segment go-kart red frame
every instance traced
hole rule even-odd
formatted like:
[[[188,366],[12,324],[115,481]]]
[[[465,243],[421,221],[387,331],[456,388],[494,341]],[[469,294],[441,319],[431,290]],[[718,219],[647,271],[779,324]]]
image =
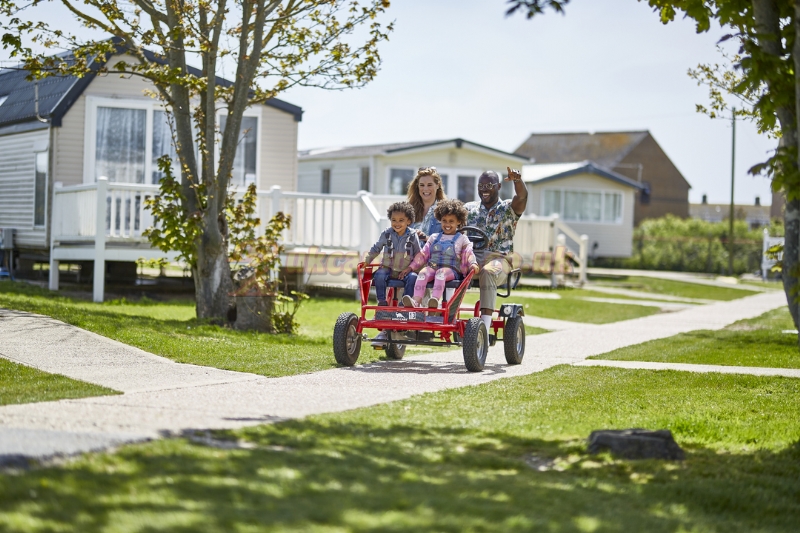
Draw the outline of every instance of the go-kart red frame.
[[[334,328],[333,345],[336,361],[346,366],[353,366],[358,358],[361,340],[372,341],[362,334],[364,329],[375,329],[387,332],[387,338],[380,340],[385,344],[387,357],[391,359],[402,359],[406,345],[462,346],[465,365],[470,372],[483,370],[491,338],[480,316],[480,301],[472,307],[460,307],[461,302],[475,275],[471,271],[459,284],[450,298],[444,302],[443,308],[410,308],[397,306],[394,287],[388,288],[387,299],[393,304],[388,306],[369,305],[369,298],[373,273],[380,265],[362,263],[356,267],[361,300],[361,312],[360,317],[352,313],[341,313]],[[491,325],[496,340],[498,331],[503,330],[506,360],[510,364],[520,364],[524,355],[525,341],[525,330],[522,321],[522,306],[507,304],[496,310],[497,318],[493,318]],[[396,313],[396,319],[376,318],[377,313]],[[471,314],[468,318],[459,318],[462,312]],[[440,340],[433,340],[438,332]],[[372,313],[372,318],[367,318],[367,313]]]

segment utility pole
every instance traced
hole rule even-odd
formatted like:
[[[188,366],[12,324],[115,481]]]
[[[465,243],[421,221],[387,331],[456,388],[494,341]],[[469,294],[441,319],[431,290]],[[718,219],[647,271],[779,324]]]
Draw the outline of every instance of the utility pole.
[[[736,111],[735,106],[732,110],[732,148],[731,171],[731,193],[730,202],[729,225],[729,275],[733,277],[734,247],[734,187],[735,165],[735,153],[736,131],[736,118],[735,113]]]

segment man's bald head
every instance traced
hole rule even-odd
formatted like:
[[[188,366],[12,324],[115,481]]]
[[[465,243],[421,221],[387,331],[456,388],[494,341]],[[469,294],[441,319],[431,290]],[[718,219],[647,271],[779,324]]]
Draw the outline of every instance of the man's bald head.
[[[500,179],[497,173],[493,171],[486,171],[480,175],[478,182],[478,191],[481,202],[487,209],[496,204],[499,199]]]
[[[496,172],[490,170],[482,173],[479,179],[479,183],[500,183],[500,178]]]

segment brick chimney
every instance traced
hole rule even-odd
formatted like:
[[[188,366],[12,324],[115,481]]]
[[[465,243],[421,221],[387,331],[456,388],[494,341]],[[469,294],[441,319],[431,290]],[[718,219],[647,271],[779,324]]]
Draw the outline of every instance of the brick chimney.
[[[703,194],[701,203],[704,205],[706,205],[708,203],[707,200],[707,195],[705,194]]]
[[[760,206],[760,198],[761,197],[757,196],[755,198],[755,206]]]

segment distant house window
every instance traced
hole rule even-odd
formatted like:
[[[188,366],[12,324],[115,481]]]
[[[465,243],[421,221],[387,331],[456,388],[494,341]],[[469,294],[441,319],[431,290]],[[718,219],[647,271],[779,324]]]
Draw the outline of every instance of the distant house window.
[[[545,189],[543,195],[542,215],[547,216],[558,214],[564,221],[599,223],[609,223],[618,224],[622,223],[622,193],[614,191],[597,191]]]
[[[324,194],[330,194],[331,190],[331,170],[326,168],[327,169],[322,169],[321,178],[321,192]]]
[[[470,202],[475,200],[476,180],[476,176],[458,176],[458,199],[465,203]]]
[[[366,191],[370,191],[370,167],[361,167],[360,172],[360,190]]]
[[[44,226],[45,222],[48,170],[48,152],[39,152],[35,154],[34,216],[34,226]]]
[[[504,200],[509,199],[513,199],[515,192],[514,186],[513,182],[509,181],[504,181],[508,174],[504,174],[501,181],[500,198]]]
[[[112,107],[97,107],[95,158],[95,179],[105,176],[112,182],[137,183],[144,183],[146,138],[145,134],[147,113],[145,109],[131,109]]]
[[[245,187],[252,183],[256,183],[256,174],[258,123],[258,117],[246,116],[242,119],[231,177],[231,185],[241,187]],[[224,131],[226,123],[227,117],[223,114],[220,118],[220,131]]]
[[[411,169],[402,169],[392,168],[390,171],[390,193],[394,195],[406,195],[407,193],[408,186],[413,179],[415,174],[415,171]]]

